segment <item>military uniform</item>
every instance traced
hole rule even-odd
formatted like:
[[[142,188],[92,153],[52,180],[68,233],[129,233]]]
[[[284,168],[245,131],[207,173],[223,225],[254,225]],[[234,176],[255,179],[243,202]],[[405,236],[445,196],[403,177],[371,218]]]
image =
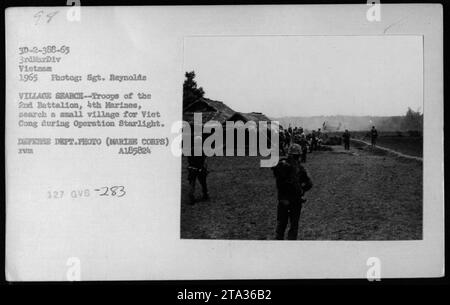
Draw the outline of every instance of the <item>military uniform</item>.
[[[282,130],[279,134],[279,149],[280,155],[284,155],[285,153],[286,142],[286,138],[284,133]]]
[[[370,134],[371,132],[371,143],[374,147],[376,145],[376,141],[378,136],[378,133],[376,129],[374,128],[376,127],[372,127]]]
[[[283,144],[283,151],[285,155],[287,152],[287,150],[291,142],[291,136],[289,132],[287,131],[289,130],[285,130],[283,134],[284,143]]]
[[[197,178],[202,188],[203,195],[203,199],[206,200],[209,198],[206,179],[208,172],[206,165],[206,158],[205,154],[200,156],[188,156],[188,179],[190,186],[190,190],[189,194],[190,200],[190,204],[195,204],[195,189]]]
[[[306,170],[301,165],[297,157],[301,154],[301,147],[294,143],[289,149],[289,157],[281,159],[277,165],[272,168],[275,176],[278,193],[277,221],[276,234],[276,239],[283,240],[288,221],[291,224],[288,232],[288,239],[293,240],[297,239],[299,221],[302,205],[305,201],[302,197],[312,186],[312,182]]]
[[[350,134],[347,129],[342,136],[343,138],[345,149],[345,150],[349,150],[350,146]]]
[[[311,134],[311,139],[310,152],[311,152],[317,149],[317,139],[315,131],[313,130]]]
[[[306,159],[308,147],[306,137],[304,133],[303,132],[300,136],[300,145],[302,149],[301,160],[302,163],[306,163]]]

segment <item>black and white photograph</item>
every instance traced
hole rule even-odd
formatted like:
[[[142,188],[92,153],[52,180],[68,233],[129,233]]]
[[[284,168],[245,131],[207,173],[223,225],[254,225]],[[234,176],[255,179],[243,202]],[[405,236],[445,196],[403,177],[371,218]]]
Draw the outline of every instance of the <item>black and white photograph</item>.
[[[141,5],[100,5],[73,3],[42,6],[32,1],[25,6],[10,5],[5,11],[5,173],[4,274],[6,282],[153,282],[189,281],[193,286],[171,289],[167,294],[171,300],[202,303],[225,300],[269,300],[280,295],[263,283],[291,281],[333,282],[352,279],[365,283],[421,278],[437,281],[445,276],[444,139],[443,6],[437,3],[390,4],[377,1],[349,4]],[[242,290],[231,286],[237,281],[257,283]],[[215,290],[207,285],[223,281],[224,287]]]
[[[184,65],[186,72],[183,87],[183,119],[192,126],[215,121],[225,127],[227,121],[256,124],[243,127],[246,131],[242,144],[248,146],[252,133],[247,131],[262,121],[276,125],[278,142],[257,136],[256,141],[268,141],[268,147],[275,146],[279,153],[279,161],[274,167],[260,167],[261,156],[252,155],[246,149],[244,155],[215,154],[209,157],[204,154],[183,157],[182,174],[181,237],[189,239],[312,240],[421,240],[423,229],[422,217],[423,209],[423,115],[423,61],[422,36],[242,36],[238,37],[186,37],[184,48]],[[193,136],[194,141],[206,141],[216,130]],[[195,123],[193,113],[202,114],[203,120]],[[221,136],[223,147],[226,151],[226,136]]]

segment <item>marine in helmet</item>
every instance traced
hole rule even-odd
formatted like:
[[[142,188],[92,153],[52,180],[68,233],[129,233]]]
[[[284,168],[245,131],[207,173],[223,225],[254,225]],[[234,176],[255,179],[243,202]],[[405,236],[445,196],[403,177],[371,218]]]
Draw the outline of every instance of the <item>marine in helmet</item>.
[[[299,222],[302,205],[306,200],[302,198],[306,191],[310,190],[312,186],[311,180],[306,170],[300,163],[299,159],[302,153],[302,149],[300,145],[296,144],[292,144],[288,150],[288,157],[280,159],[279,163],[274,167],[272,168],[276,180],[276,184],[278,192],[277,222],[276,233],[276,239],[280,240],[284,239],[284,237],[288,222],[289,222],[288,240],[297,240]]]

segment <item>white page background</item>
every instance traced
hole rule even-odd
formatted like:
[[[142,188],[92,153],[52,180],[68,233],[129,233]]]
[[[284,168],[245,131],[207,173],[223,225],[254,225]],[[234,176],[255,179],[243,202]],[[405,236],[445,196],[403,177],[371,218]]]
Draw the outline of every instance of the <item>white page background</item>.
[[[442,8],[438,5],[382,5],[381,22],[368,22],[366,18],[367,5],[327,6],[105,7],[81,7],[81,22],[69,22],[64,18],[67,8],[55,8],[61,12],[51,23],[35,26],[33,16],[39,8],[11,8],[6,11],[6,47],[7,79],[6,112],[6,179],[7,185],[6,276],[9,281],[63,281],[67,279],[67,260],[72,257],[80,258],[82,280],[242,279],[365,277],[368,267],[365,263],[369,257],[379,257],[382,263],[382,277],[418,277],[439,276],[443,274],[443,136]],[[71,53],[58,68],[65,73],[70,70],[72,74],[118,74],[145,73],[149,80],[144,83],[90,84],[85,82],[77,84],[58,83],[58,91],[65,91],[128,92],[152,92],[154,107],[164,114],[168,127],[157,132],[170,137],[170,122],[182,119],[183,43],[185,36],[200,36],[243,35],[417,35],[423,37],[424,71],[424,239],[420,241],[300,241],[293,243],[267,241],[180,240],[180,198],[181,160],[166,149],[157,150],[150,156],[130,157],[116,154],[114,147],[66,149],[53,146],[41,146],[35,155],[18,155],[16,139],[23,131],[16,127],[18,93],[28,86],[16,81],[18,47],[26,45],[65,44],[71,46]],[[70,190],[99,187],[105,185],[126,185],[127,196],[117,200],[92,198],[51,201],[46,199],[46,191],[56,189]],[[66,137],[104,137],[112,134],[106,128],[100,129],[63,130]],[[144,129],[114,130],[114,136],[145,137],[148,130]],[[57,130],[40,128],[26,132],[27,136],[57,137]],[[51,83],[40,82],[40,91],[54,91]]]

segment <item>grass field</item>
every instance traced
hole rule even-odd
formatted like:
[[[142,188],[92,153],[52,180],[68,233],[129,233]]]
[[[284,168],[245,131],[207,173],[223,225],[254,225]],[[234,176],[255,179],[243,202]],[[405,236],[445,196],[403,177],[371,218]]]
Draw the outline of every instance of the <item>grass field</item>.
[[[422,157],[423,151],[423,138],[420,136],[412,136],[407,133],[395,132],[379,132],[379,136],[377,140],[377,145],[391,149],[395,150],[404,154],[413,156],[418,157]],[[352,136],[358,139],[361,139],[365,141],[370,142],[370,136],[367,135],[367,132],[352,132]]]
[[[333,146],[333,151],[320,151],[309,154],[305,167],[310,174],[314,185],[311,191],[307,193],[300,220],[299,239],[306,240],[401,240],[422,239],[422,163],[417,161],[402,159],[380,153],[374,154],[368,149],[359,149],[353,148],[348,152],[344,151],[341,146]],[[211,172],[208,178],[211,200],[197,203],[193,206],[188,205],[187,160],[183,158],[181,212],[181,237],[193,239],[227,239],[262,240],[273,239],[276,222],[276,187],[271,169],[259,167],[259,157],[213,157],[208,159],[208,165]],[[200,188],[198,184],[196,196],[200,197]]]
[[[422,157],[423,153],[423,138],[420,136],[411,136],[406,132],[386,132],[382,131],[384,132],[379,132],[379,136],[377,140],[377,145],[397,151],[407,155],[418,157]],[[363,140],[367,142],[371,141],[368,132],[351,132],[352,138]],[[327,134],[330,136],[342,136],[342,132],[332,132]]]
[[[407,137],[385,136],[380,136],[377,141],[377,145],[395,150],[405,154],[414,156],[418,157],[422,157],[422,151],[423,153],[422,144],[422,137]]]

